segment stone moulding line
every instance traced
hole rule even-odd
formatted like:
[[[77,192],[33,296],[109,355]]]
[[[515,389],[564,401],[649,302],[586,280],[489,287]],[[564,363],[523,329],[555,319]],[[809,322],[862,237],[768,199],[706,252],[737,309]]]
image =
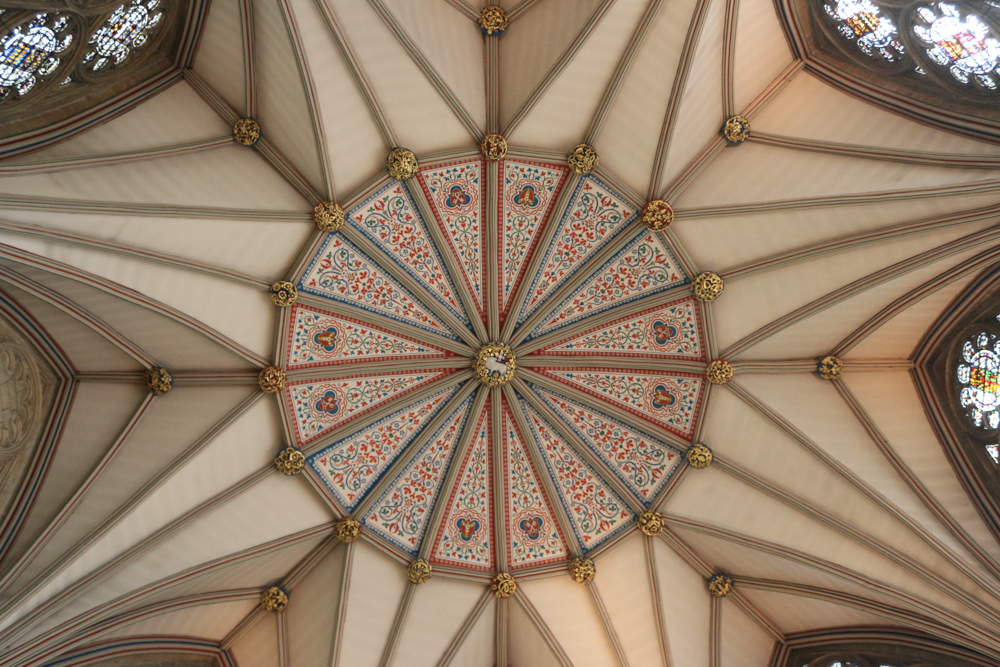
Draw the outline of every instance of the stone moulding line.
[[[255,118],[257,111],[257,79],[256,56],[256,41],[252,0],[239,0],[239,8],[241,28],[241,38],[244,75],[244,92],[246,117]]]
[[[71,157],[35,162],[0,165],[0,177],[58,173],[79,169],[126,164],[136,162],[196,153],[232,145],[231,134],[223,137],[192,142],[165,147],[119,153],[77,157]]]
[[[123,202],[106,203],[80,200],[1,194],[0,203],[6,210],[40,211],[61,214],[69,212],[81,214],[93,214],[105,216],[126,216],[174,218],[209,220],[247,220],[286,223],[301,223],[311,220],[311,213],[299,212],[185,206],[181,205],[138,204]]]
[[[870,485],[828,455],[790,423],[746,390],[737,381],[728,383],[727,388],[732,391],[742,400],[799,444],[833,472],[855,487],[865,496],[901,523],[955,567],[964,573],[968,569],[960,557],[939,541],[929,532],[910,518]],[[986,564],[993,572],[997,568],[987,562]]]
[[[344,32],[336,18],[329,0],[315,0],[325,20],[327,26],[350,71],[355,82],[368,107],[370,114],[382,137],[387,152],[399,144],[389,124],[385,114],[370,83],[362,71],[358,60],[354,54],[344,36]]]
[[[615,71],[610,79],[584,138],[584,143],[594,145],[610,109],[617,99],[620,88],[629,71],[637,53],[641,47],[651,27],[664,0],[649,0],[646,10],[634,29],[632,36],[616,67]]]
[[[484,134],[458,99],[420,50],[410,39],[403,29],[384,5],[381,0],[367,0],[396,38],[398,42],[409,55],[413,62],[423,73],[428,81],[435,89],[469,133],[477,145],[482,139]]]
[[[454,658],[460,651],[472,629],[477,623],[489,603],[494,601],[495,597],[487,586],[475,606],[466,617],[461,626],[436,664],[440,667],[448,667]]]
[[[325,189],[326,199],[336,201],[336,191],[330,159],[330,152],[327,148],[326,130],[320,113],[315,83],[302,40],[294,9],[288,0],[280,0],[280,7],[288,39],[292,46],[301,83],[306,96],[313,133],[314,145],[316,149],[321,175]]]
[[[199,321],[169,306],[145,296],[137,291],[96,275],[49,258],[44,258],[29,252],[8,246],[3,246],[0,250],[0,255],[16,263],[29,266],[56,275],[67,278],[151,311],[174,321],[200,334],[217,345],[257,367],[267,366],[267,360]]]
[[[520,587],[515,593],[513,598],[521,607],[545,641],[550,649],[555,655],[563,667],[573,667],[573,664],[557,638],[547,625],[541,615]]]
[[[31,238],[41,238],[78,247],[103,251],[143,261],[162,264],[176,268],[200,273],[257,289],[266,289],[269,285],[268,281],[237,272],[214,268],[208,265],[171,255],[143,249],[130,245],[113,243],[74,233],[62,231],[57,231],[31,225],[0,220],[0,232],[8,233]]]
[[[10,600],[0,608],[0,618],[47,583],[145,500],[216,437],[265,395],[260,392],[253,392],[224,417],[209,429],[183,453],[121,506],[95,530],[78,542],[58,560],[48,567],[26,586],[17,597]],[[181,527],[185,517],[181,517],[160,530],[166,534]],[[269,465],[250,478],[253,483],[263,478],[263,474],[273,470],[273,466]],[[197,508],[191,512],[195,515],[206,510]],[[143,542],[132,548],[139,553]],[[227,491],[225,491],[216,498],[225,498]],[[216,500],[211,499],[205,503],[210,504]],[[121,557],[127,562],[126,554]],[[102,569],[97,575],[106,571]],[[43,608],[49,607],[48,602]],[[155,535],[148,540],[154,540]]]
[[[892,162],[896,163],[967,169],[985,169],[996,170],[1000,165],[1000,155],[957,154],[884,148],[873,148],[861,145],[803,139],[760,132],[755,130],[747,140],[770,146],[828,154]]]
[[[55,291],[15,271],[0,266],[0,279],[23,290],[34,297],[52,306],[101,336],[130,358],[147,368],[156,365],[153,359],[135,343],[81,306]]]
[[[612,646],[620,664],[624,667],[629,665],[624,648],[617,632],[615,629],[606,606],[600,594],[596,580],[586,584],[587,590],[602,623],[609,641]]]
[[[802,320],[861,293],[876,287],[888,281],[975,247],[994,242],[1000,238],[1000,226],[972,233],[900,261],[867,275],[830,292],[772,321],[734,343],[722,353],[723,358],[732,358],[744,352],[751,347]]]
[[[222,505],[255,485],[273,472],[273,465],[270,464],[224,490],[183,515],[172,521],[78,581],[10,625],[0,635],[3,642],[12,647],[0,654],[0,662],[11,667],[22,667],[38,664],[46,659],[42,653],[46,646],[46,636],[32,638],[21,644],[17,644],[35,624],[42,621],[110,575],[117,569],[141,555],[170,536],[195,519]],[[58,634],[48,642],[58,642]]]
[[[535,89],[509,121],[501,133],[506,137],[511,137],[519,125],[527,116],[548,89],[574,57],[610,10],[616,0],[601,0],[601,4],[597,7],[585,25],[577,34],[573,41],[539,83]],[[518,7],[511,11],[508,15],[513,22],[522,7]]]
[[[723,35],[722,74],[722,108],[724,118],[730,118],[736,115],[735,102],[735,59],[737,31],[737,19],[739,11],[739,0],[726,0]]]
[[[654,543],[652,539],[645,539],[643,543],[643,549],[652,600],[654,608],[654,615],[659,647],[664,666],[675,665],[670,649],[669,640],[663,608],[663,599],[658,572],[658,565],[655,558]]]

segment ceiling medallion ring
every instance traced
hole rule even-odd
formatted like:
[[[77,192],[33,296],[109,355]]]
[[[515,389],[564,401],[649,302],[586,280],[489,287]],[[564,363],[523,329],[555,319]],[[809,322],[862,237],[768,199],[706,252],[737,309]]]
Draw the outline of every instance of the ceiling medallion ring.
[[[258,122],[251,118],[243,118],[236,121],[233,130],[233,135],[236,142],[244,146],[254,146],[260,139],[262,135],[262,129]]]
[[[507,384],[514,378],[517,367],[516,355],[509,345],[501,343],[490,343],[485,345],[476,353],[473,366],[475,374],[482,384],[493,387],[500,386]]]
[[[590,174],[598,167],[600,160],[597,150],[592,146],[584,142],[573,147],[570,151],[567,159],[568,165],[575,174],[583,176]]]
[[[508,143],[506,139],[502,134],[496,133],[490,133],[485,136],[480,144],[480,150],[482,154],[487,160],[495,162],[501,160],[506,156],[508,149]]]
[[[736,115],[727,119],[722,128],[722,132],[726,140],[732,144],[738,145],[744,142],[750,135],[751,130],[749,120],[741,115]]]
[[[478,21],[481,31],[488,36],[498,36],[502,35],[509,25],[509,19],[505,11],[502,7],[493,5],[487,5],[482,8]]]
[[[414,153],[408,149],[404,148],[395,148],[389,154],[386,159],[386,168],[390,176],[399,181],[405,181],[415,176],[418,171],[419,167],[417,159]]]
[[[662,231],[668,228],[674,220],[674,212],[671,206],[667,201],[660,199],[654,199],[646,203],[642,208],[640,218],[643,225],[652,231]]]
[[[321,231],[331,233],[339,231],[346,222],[346,217],[344,209],[337,203],[332,201],[321,201],[314,206],[313,213],[313,220],[317,228]]]
[[[490,589],[498,599],[507,599],[511,597],[516,593],[517,585],[514,577],[509,573],[503,572],[495,575],[491,583]]]

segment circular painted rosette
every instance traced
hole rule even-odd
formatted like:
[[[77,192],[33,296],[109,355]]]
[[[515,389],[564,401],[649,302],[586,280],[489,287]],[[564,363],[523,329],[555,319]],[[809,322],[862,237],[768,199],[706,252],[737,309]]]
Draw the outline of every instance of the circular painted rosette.
[[[297,288],[297,301],[279,312],[284,331],[274,355],[275,370],[285,373],[282,386],[267,374],[262,385],[277,392],[289,446],[305,453],[303,469],[341,520],[334,532],[340,541],[371,540],[411,565],[407,575],[418,584],[426,566],[438,572],[523,573],[571,568],[574,577],[589,580],[594,551],[641,531],[653,535],[662,522],[653,509],[684,465],[707,394],[709,378],[695,369],[707,364],[701,307],[691,287],[697,276],[687,273],[668,235],[636,232],[641,207],[590,172],[598,158],[589,145],[579,148],[584,161],[575,177],[564,161],[506,154],[497,165],[501,177],[489,193],[486,176],[493,147],[418,163],[407,150],[389,159],[393,171],[354,198],[343,214],[351,229],[311,238],[309,252],[289,281]],[[489,251],[492,238],[503,253]],[[655,370],[643,361],[658,358]],[[498,544],[510,549],[501,559]]]

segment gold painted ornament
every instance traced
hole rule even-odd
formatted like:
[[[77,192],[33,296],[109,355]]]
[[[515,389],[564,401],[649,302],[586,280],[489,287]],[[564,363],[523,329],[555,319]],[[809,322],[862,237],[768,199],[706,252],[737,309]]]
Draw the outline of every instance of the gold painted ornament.
[[[708,580],[707,585],[709,592],[714,596],[720,598],[727,596],[733,591],[733,583],[730,577],[720,573],[714,575]]]
[[[496,133],[486,134],[480,145],[480,149],[483,156],[490,161],[497,161],[504,158],[507,154],[508,146],[507,140],[502,134]]]
[[[498,599],[507,599],[513,596],[516,592],[517,586],[514,577],[508,573],[497,573],[491,583],[491,590]]]
[[[300,449],[290,446],[284,448],[278,453],[274,459],[274,464],[276,469],[283,474],[289,476],[295,475],[301,472],[305,464],[306,459],[304,453]]]
[[[740,115],[736,115],[727,119],[722,129],[722,132],[726,140],[734,144],[739,144],[746,140],[750,134],[750,124],[747,118]]]
[[[258,384],[262,391],[269,394],[275,394],[286,386],[287,382],[287,378],[285,372],[279,368],[274,366],[270,366],[263,369],[258,376]]]
[[[355,519],[351,517],[346,517],[338,522],[334,528],[334,534],[337,539],[344,543],[348,544],[354,542],[360,537],[361,531],[361,524]]]
[[[573,147],[568,155],[568,165],[575,174],[582,175],[587,175],[596,169],[599,163],[599,155],[595,148],[588,144],[582,143]]]
[[[716,273],[707,271],[699,274],[696,278],[693,284],[693,290],[695,298],[701,301],[706,302],[713,301],[719,297],[723,291],[724,287],[724,282],[721,276]]]
[[[638,525],[641,532],[647,536],[652,537],[658,534],[663,530],[664,526],[662,515],[657,512],[652,510],[648,510],[640,515],[638,519]]]
[[[482,8],[478,23],[483,33],[490,36],[494,35],[499,36],[506,30],[509,24],[509,19],[504,9],[498,6],[488,5]]]
[[[407,578],[413,583],[418,585],[427,582],[431,577],[433,567],[428,561],[422,559],[418,559],[410,563],[407,568]]]
[[[575,558],[570,561],[568,568],[571,577],[577,584],[588,584],[596,577],[596,568],[593,560],[586,558]]]
[[[253,146],[258,142],[261,136],[262,132],[260,125],[253,119],[249,118],[244,118],[239,120],[234,124],[233,135],[236,142],[244,146]]]
[[[713,453],[708,447],[701,443],[697,443],[689,447],[685,454],[686,460],[691,467],[697,469],[703,469],[709,467],[713,460]]]
[[[646,203],[641,210],[641,220],[642,224],[652,231],[662,231],[668,228],[674,219],[674,212],[669,203],[664,200],[658,199],[654,199]]]
[[[843,372],[844,367],[843,362],[840,358],[830,355],[820,360],[817,366],[817,371],[822,378],[826,380],[832,380],[839,379]]]
[[[734,370],[732,365],[727,360],[717,359],[709,363],[705,372],[706,377],[710,383],[717,385],[724,385],[731,381],[734,375]]]
[[[143,374],[143,381],[150,393],[157,396],[165,394],[172,388],[173,380],[171,374],[165,369],[161,367],[154,367],[145,370]]]
[[[413,177],[418,172],[418,163],[415,154],[410,150],[403,148],[395,148],[388,155],[386,161],[386,168],[390,176],[400,181],[404,181]]]
[[[480,382],[488,386],[499,386],[509,383],[514,377],[517,366],[516,355],[510,346],[502,343],[489,343],[481,348],[474,357],[473,368],[475,373]]]
[[[297,289],[295,285],[288,281],[276,281],[269,289],[269,297],[274,304],[280,307],[287,307],[293,305],[297,299]]]
[[[289,602],[289,596],[281,587],[273,586],[262,591],[259,600],[260,607],[264,610],[270,612],[276,612],[283,611],[287,606]]]
[[[316,226],[320,231],[333,233],[340,230],[345,225],[346,219],[345,212],[341,206],[335,202],[331,201],[321,201],[313,208],[313,219]]]

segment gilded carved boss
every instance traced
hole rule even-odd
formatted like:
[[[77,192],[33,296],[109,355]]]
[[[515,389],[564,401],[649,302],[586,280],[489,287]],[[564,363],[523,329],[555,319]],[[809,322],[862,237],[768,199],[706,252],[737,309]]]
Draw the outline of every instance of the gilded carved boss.
[[[480,145],[480,149],[483,156],[490,161],[497,161],[505,157],[508,149],[508,144],[506,139],[502,134],[496,133],[490,133],[485,136]]]
[[[643,207],[641,213],[641,220],[642,224],[652,231],[661,231],[667,229],[673,221],[674,217],[674,212],[669,203],[664,200],[659,199],[655,199],[646,203]]]
[[[697,469],[702,469],[706,468],[712,463],[713,457],[712,451],[706,446],[700,443],[696,443],[689,448],[686,453],[686,459],[691,467]]]
[[[159,367],[154,367],[146,370],[143,375],[143,380],[148,390],[154,395],[162,395],[168,392],[172,387],[173,380],[171,375],[166,369]]]
[[[488,386],[500,386],[508,383],[513,379],[517,366],[516,356],[511,347],[501,343],[490,343],[481,348],[475,357],[473,367],[476,375],[480,382]]]
[[[839,358],[831,355],[823,358],[817,365],[817,371],[822,378],[826,380],[832,380],[839,379],[843,372],[843,361]]]
[[[289,597],[286,591],[276,585],[263,590],[259,599],[260,606],[264,611],[275,612],[283,611],[287,606],[289,602]]]
[[[407,576],[410,581],[415,584],[421,584],[426,582],[430,579],[432,572],[432,566],[427,560],[419,559],[409,563],[407,570]]]
[[[732,578],[720,573],[714,575],[708,580],[707,585],[709,591],[713,596],[721,598],[726,596],[732,592],[733,588]]]
[[[701,301],[706,302],[713,301],[720,296],[724,288],[724,282],[720,275],[713,272],[703,272],[696,277],[693,285],[694,297]]]
[[[340,230],[344,225],[346,221],[345,213],[342,207],[334,201],[321,201],[313,208],[313,220],[319,230],[325,232],[335,232]]]
[[[571,577],[577,584],[588,584],[596,577],[596,568],[593,560],[586,558],[574,558],[570,563],[568,568]]]
[[[386,161],[386,168],[390,176],[400,181],[404,181],[413,177],[418,172],[418,163],[415,154],[410,150],[403,148],[395,148],[388,155]]]
[[[269,288],[269,297],[274,304],[280,307],[285,307],[293,305],[297,299],[297,289],[294,284],[288,281],[277,281]]]
[[[596,169],[599,163],[599,155],[594,147],[584,143],[582,143],[573,147],[568,155],[568,165],[575,174],[582,175],[587,175]]]
[[[498,599],[506,599],[512,597],[516,592],[517,586],[514,577],[508,573],[498,573],[493,579],[491,583],[491,590]]]
[[[355,519],[350,516],[339,521],[334,528],[334,534],[339,541],[350,544],[355,541],[360,537],[361,529],[361,524]]]
[[[274,464],[276,469],[283,474],[289,476],[297,474],[302,470],[305,464],[305,456],[301,449],[289,446],[281,450],[276,456],[274,460]]]
[[[499,36],[505,31],[509,24],[509,20],[504,9],[498,6],[489,5],[482,8],[478,23],[483,33],[490,36],[494,35]]]
[[[237,121],[234,125],[233,133],[235,141],[240,144],[246,146],[254,146],[259,140],[262,133],[260,125],[254,120],[250,118],[244,118]]]
[[[638,525],[641,531],[647,536],[652,537],[660,533],[664,526],[662,516],[657,512],[650,510],[641,514],[638,519]]]
[[[286,386],[287,382],[287,377],[283,370],[277,367],[270,366],[263,369],[258,376],[258,384],[262,391],[269,394],[275,394]]]
[[[740,115],[736,115],[727,119],[722,129],[723,134],[728,142],[735,144],[739,144],[746,140],[750,134],[750,124],[747,118]]]
[[[706,377],[710,383],[718,385],[724,385],[731,381],[734,375],[734,370],[732,365],[727,360],[717,359],[709,363],[705,372]]]

